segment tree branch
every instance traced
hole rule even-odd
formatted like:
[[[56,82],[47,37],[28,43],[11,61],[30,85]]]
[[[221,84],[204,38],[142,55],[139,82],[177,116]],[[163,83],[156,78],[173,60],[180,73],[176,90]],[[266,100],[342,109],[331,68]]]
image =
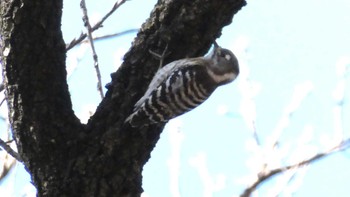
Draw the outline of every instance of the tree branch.
[[[8,175],[10,171],[14,166],[16,162],[16,160],[11,158],[10,157],[8,153],[3,159],[4,159],[3,165],[1,170],[0,171],[1,171],[0,178],[0,182]]]
[[[75,116],[71,105],[66,78],[65,62],[66,48],[63,42],[60,28],[61,22],[62,0],[51,1],[37,0],[39,2],[13,0],[9,2],[8,14],[1,13],[0,21],[5,20],[5,25],[0,25],[1,35],[5,37],[0,46],[7,49],[3,62],[7,99],[11,116],[10,120],[21,157],[32,176],[33,181],[38,190],[38,196],[139,196],[142,192],[142,170],[158,140],[164,124],[140,128],[131,128],[123,122],[130,113],[136,101],[141,97],[158,68],[159,62],[149,54],[149,49],[160,54],[167,44],[171,54],[164,60],[164,64],[177,59],[202,55],[207,52],[211,44],[221,33],[222,27],[231,23],[233,16],[247,3],[243,0],[208,0],[204,3],[200,0],[185,1],[169,0],[159,0],[152,12],[150,17],[142,26],[129,51],[124,57],[124,62],[117,72],[112,74],[112,81],[106,94],[93,116],[86,125],[82,125]],[[116,3],[114,8],[120,7],[121,3]],[[11,30],[2,28],[11,26]],[[95,26],[101,27],[102,22]]]
[[[92,32],[100,28],[106,19],[110,17],[119,7],[127,1],[128,0],[122,0],[120,1],[121,2],[117,1],[109,12],[99,21],[92,27],[91,26],[91,30]],[[69,50],[81,42],[88,36],[87,33],[83,33],[77,38],[73,39],[70,43],[66,45],[66,49],[67,51]]]
[[[59,185],[66,170],[66,161],[77,157],[73,154],[78,137],[83,130],[83,126],[75,115],[73,111],[67,84],[65,62],[66,52],[61,30],[61,20],[63,4],[63,0],[52,1],[40,0],[34,1],[0,1],[0,30],[1,38],[0,43],[1,49],[0,57],[3,70],[5,93],[9,111],[9,119],[13,136],[16,141],[18,152],[23,163],[31,175],[32,180],[38,191],[39,196],[46,194],[50,196],[62,196],[57,194],[61,189]]]
[[[92,29],[90,24],[86,6],[85,0],[81,0],[81,1],[80,5],[83,12],[83,17],[84,25],[86,28],[88,33],[88,38],[92,51],[94,63],[94,67],[96,72],[97,78],[97,88],[100,94],[102,100],[104,97],[101,76],[99,67],[98,58],[94,45],[94,43],[92,35]]]
[[[134,104],[141,97],[158,68],[159,62],[149,54],[149,49],[160,54],[167,44],[171,54],[165,58],[164,64],[181,58],[199,56],[205,54],[215,39],[220,36],[222,27],[231,23],[233,15],[237,13],[246,2],[242,0],[210,0],[205,3],[201,0],[185,1],[169,0],[171,1],[158,1],[149,18],[142,26],[129,51],[125,54],[123,63],[116,73],[111,74],[112,81],[102,102],[87,124],[91,139],[90,141],[100,143],[90,143],[82,148],[90,158],[102,158],[93,162],[84,161],[80,163],[89,163],[89,166],[103,164],[100,168],[93,169],[89,168],[88,173],[98,175],[97,179],[112,175],[116,177],[112,185],[124,185],[111,193],[107,193],[107,196],[124,191],[131,191],[126,194],[133,196],[139,196],[142,191],[140,185],[142,181],[141,170],[150,157],[150,154],[158,140],[164,124],[155,125],[141,128],[132,128],[124,124],[124,120],[131,112]],[[74,168],[86,173],[85,167],[79,166]],[[98,173],[94,170],[101,168],[105,170]],[[115,189],[111,188],[111,192]]]
[[[251,195],[256,189],[259,186],[264,182],[278,174],[282,173],[289,170],[302,167],[303,166],[308,165],[316,161],[332,154],[333,153],[345,150],[349,148],[350,148],[350,138],[343,141],[337,145],[324,152],[320,153],[317,154],[307,159],[294,164],[275,169],[271,170],[260,175],[259,176],[258,180],[253,183],[252,185],[245,189],[243,193],[239,196],[242,197],[250,197]]]
[[[0,148],[1,146],[4,150],[18,161],[22,162],[22,160],[19,154],[12,149],[6,142],[1,139],[0,140]]]
[[[100,41],[105,39],[114,38],[120,36],[121,36],[132,33],[135,33],[139,30],[137,29],[128,29],[130,30],[121,31],[123,32],[118,32],[110,34],[103,35],[101,36],[97,36],[93,37],[93,40],[96,41]],[[81,43],[85,43],[89,41],[88,40],[85,40],[81,41]],[[0,87],[1,88],[1,85]],[[1,89],[0,90],[1,92]]]

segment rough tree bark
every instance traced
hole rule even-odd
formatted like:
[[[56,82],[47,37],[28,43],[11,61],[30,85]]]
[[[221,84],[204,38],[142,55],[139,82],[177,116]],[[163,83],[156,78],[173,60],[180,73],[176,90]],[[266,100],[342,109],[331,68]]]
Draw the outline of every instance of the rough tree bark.
[[[124,58],[124,63],[117,72],[112,74],[112,80],[105,97],[87,124],[81,124],[73,112],[66,79],[65,60],[66,51],[60,28],[62,11],[62,0],[0,0],[1,62],[12,130],[20,154],[38,192],[38,196],[139,196],[142,192],[142,168],[149,158],[163,128],[163,124],[140,128],[131,128],[123,124],[124,120],[130,113],[134,104],[144,92],[159,64],[149,53],[149,48],[160,53],[167,43],[171,54],[166,58],[165,63],[181,58],[203,55],[209,48],[213,40],[220,36],[222,27],[230,23],[234,15],[247,3],[243,0],[176,0],[158,1],[149,18],[142,26],[129,51]]]

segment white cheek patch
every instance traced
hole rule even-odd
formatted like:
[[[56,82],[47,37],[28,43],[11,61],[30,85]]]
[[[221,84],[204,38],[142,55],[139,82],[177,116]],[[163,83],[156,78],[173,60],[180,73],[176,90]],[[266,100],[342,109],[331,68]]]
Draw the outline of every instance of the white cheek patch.
[[[231,61],[231,56],[228,54],[226,54],[225,57],[225,59],[229,61],[230,59]]]
[[[230,72],[232,73],[219,74],[215,74],[213,71],[209,70],[208,69],[208,73],[213,80],[218,83],[225,82],[223,81],[227,82],[232,81],[237,77],[237,74]]]

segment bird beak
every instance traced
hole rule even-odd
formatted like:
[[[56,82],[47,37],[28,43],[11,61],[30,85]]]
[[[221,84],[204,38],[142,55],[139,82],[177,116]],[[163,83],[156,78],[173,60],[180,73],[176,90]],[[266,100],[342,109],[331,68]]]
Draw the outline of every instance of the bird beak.
[[[214,46],[214,50],[217,50],[215,49],[219,48],[219,46],[216,41],[213,42]]]

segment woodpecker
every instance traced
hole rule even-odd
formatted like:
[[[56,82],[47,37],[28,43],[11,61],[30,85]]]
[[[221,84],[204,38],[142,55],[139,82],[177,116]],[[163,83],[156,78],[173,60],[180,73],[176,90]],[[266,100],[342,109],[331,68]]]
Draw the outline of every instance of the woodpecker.
[[[230,50],[222,48],[214,41],[214,48],[211,53],[203,57],[189,58],[180,59],[172,62],[159,69],[154,76],[145,93],[137,102],[132,113],[124,122],[129,124],[133,127],[141,127],[168,121],[193,109],[205,101],[214,91],[217,87],[231,82],[236,79],[239,73],[239,66],[237,58]]]

